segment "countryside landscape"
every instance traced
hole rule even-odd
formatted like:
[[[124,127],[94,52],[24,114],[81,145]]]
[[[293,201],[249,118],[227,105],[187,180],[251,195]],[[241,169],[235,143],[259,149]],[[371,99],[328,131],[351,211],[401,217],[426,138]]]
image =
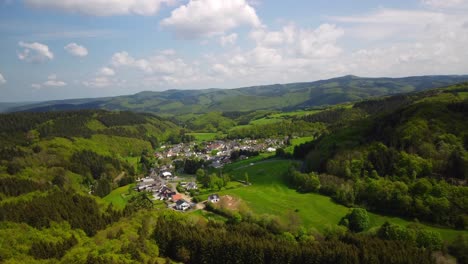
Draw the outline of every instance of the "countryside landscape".
[[[24,1],[0,3],[1,56],[0,67],[0,263],[468,263],[468,68],[465,47],[468,31],[463,13],[468,10],[466,1],[381,2],[378,8],[372,3],[311,3],[304,1],[288,5],[282,2],[234,0],[143,1]],[[158,50],[152,56],[144,59],[147,49]],[[249,51],[247,38],[257,45]],[[98,67],[99,71],[89,74],[89,67]],[[312,17],[327,21],[318,25]],[[40,75],[47,76],[46,81],[37,81]],[[150,19],[159,29],[148,26]]]

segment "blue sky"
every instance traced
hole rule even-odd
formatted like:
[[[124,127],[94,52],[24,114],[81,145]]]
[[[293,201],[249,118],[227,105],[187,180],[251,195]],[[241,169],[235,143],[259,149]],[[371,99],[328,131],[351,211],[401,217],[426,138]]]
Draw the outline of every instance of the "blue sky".
[[[439,74],[468,74],[468,0],[449,0],[379,1],[363,0],[319,1],[226,0],[0,0],[0,102],[32,101],[122,95],[147,90],[227,88],[264,84],[310,81],[352,74],[360,76],[388,77]]]

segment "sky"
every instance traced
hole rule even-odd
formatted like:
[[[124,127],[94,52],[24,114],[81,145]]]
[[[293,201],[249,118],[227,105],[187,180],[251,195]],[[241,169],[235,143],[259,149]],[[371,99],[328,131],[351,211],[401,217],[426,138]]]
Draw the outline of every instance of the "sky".
[[[313,81],[351,74],[368,77],[399,77],[403,76],[468,74],[468,0],[394,0],[390,1],[372,0],[296,0],[292,1],[276,0],[0,0],[0,102],[18,102],[125,95],[145,91],[159,91],[173,89],[232,88],[268,84]]]

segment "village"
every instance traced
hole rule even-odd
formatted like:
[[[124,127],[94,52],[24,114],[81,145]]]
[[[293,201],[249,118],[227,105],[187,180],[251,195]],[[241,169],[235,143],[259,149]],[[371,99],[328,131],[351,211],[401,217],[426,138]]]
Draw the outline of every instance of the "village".
[[[202,168],[206,169],[210,168],[219,169],[230,163],[239,160],[244,160],[261,153],[275,152],[278,148],[282,148],[285,144],[285,140],[279,139],[269,139],[259,140],[244,139],[240,140],[220,140],[205,142],[196,142],[182,143],[174,145],[163,145],[153,154],[156,159],[155,166],[150,169],[148,176],[137,180],[136,191],[150,193],[151,200],[156,201],[158,200],[166,202],[167,207],[179,211],[186,211],[192,209],[200,209],[204,208],[206,202],[216,203],[220,201],[221,197],[215,193],[209,195],[207,200],[197,203],[193,202],[192,196],[199,189],[198,184],[194,176],[188,175],[181,164],[183,164],[188,160],[197,160],[203,164]],[[176,176],[178,175],[184,175],[184,177]]]

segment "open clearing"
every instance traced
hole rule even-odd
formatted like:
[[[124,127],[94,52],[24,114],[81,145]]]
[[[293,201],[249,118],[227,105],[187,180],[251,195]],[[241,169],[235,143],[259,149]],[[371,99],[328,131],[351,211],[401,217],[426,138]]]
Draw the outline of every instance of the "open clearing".
[[[186,133],[189,135],[194,136],[196,141],[199,142],[208,141],[212,141],[216,139],[217,133]]]
[[[229,173],[236,179],[244,180],[246,172],[249,176],[249,180],[253,185],[234,189],[219,191],[219,195],[231,195],[236,196],[244,200],[253,211],[258,214],[266,214],[279,216],[286,220],[293,214],[298,214],[304,226],[308,228],[315,228],[320,231],[324,230],[327,226],[336,225],[339,221],[349,210],[349,208],[335,203],[329,197],[313,193],[301,194],[287,187],[282,180],[282,175],[293,161],[289,160],[267,159],[269,160],[259,161],[252,165],[245,166],[244,164],[237,168],[233,168]],[[402,225],[406,225],[413,222],[396,217],[390,217],[369,213],[371,222],[371,228],[382,225],[386,221]],[[452,240],[459,234],[468,232],[430,226],[422,225],[425,228],[440,232],[444,240]]]
[[[118,209],[124,209],[128,199],[126,197],[133,192],[132,188],[136,185],[132,184],[128,184],[130,185],[123,186],[118,188],[114,190],[106,196],[103,199],[109,203],[112,203],[114,207]]]

